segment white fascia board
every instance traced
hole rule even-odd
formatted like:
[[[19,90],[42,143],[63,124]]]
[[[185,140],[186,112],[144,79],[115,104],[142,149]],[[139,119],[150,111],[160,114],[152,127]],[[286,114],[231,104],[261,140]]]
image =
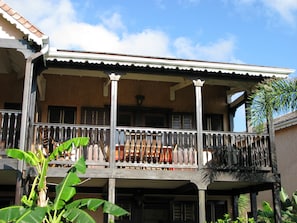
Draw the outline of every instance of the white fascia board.
[[[85,62],[98,64],[100,63],[116,65],[115,64],[130,66],[132,65],[140,67],[144,67],[148,66],[154,68],[177,69],[184,70],[203,71],[228,73],[245,74],[256,76],[270,77],[285,78],[290,74],[294,72],[294,69],[280,68],[274,67],[258,66],[243,64],[221,63],[217,62],[213,62],[194,60],[182,60],[170,58],[146,57],[142,56],[138,56],[115,54],[99,53],[68,51],[58,51],[54,49],[51,49],[46,59],[52,61],[52,60],[63,61],[68,62],[69,61],[85,63]]]
[[[10,23],[16,26],[17,29],[20,30],[23,34],[28,36],[28,39],[33,41],[39,45],[42,46],[43,44],[44,38],[49,38],[45,36],[41,38],[35,35],[22,24],[17,20],[15,19],[5,11],[4,10],[0,8],[0,14],[2,14],[4,19],[5,19]]]

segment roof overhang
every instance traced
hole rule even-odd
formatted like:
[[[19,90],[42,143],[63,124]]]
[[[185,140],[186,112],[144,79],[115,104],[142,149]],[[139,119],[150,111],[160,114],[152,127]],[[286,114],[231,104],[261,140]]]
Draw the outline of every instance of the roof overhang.
[[[274,126],[276,131],[286,128],[292,127],[297,125],[297,111],[293,112],[292,112],[279,117],[275,119],[274,120]]]
[[[135,67],[151,69],[157,68],[181,71],[194,71],[222,73],[238,75],[260,76],[264,78],[285,78],[294,71],[293,69],[273,67],[263,66],[259,66],[244,64],[225,63],[194,60],[189,60],[169,58],[153,57],[140,56],[120,54],[90,52],[78,51],[62,50],[50,49],[49,53],[46,58],[47,61],[69,62],[78,63],[96,64],[113,65],[129,67]]]
[[[28,40],[28,41],[32,41],[34,42],[42,48],[44,47],[44,42],[48,43],[48,36],[45,35],[37,28],[22,16],[5,3],[1,1],[0,4],[0,15],[2,15],[5,20],[6,20],[13,25],[20,31],[24,34],[24,38]]]

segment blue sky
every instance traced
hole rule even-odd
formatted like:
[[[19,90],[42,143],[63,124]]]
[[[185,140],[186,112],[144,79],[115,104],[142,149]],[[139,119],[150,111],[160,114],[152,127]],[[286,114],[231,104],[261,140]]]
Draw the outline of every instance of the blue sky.
[[[130,54],[216,61],[221,62],[244,63],[258,65],[282,67],[296,69],[297,65],[297,0],[141,0],[38,0],[3,0],[35,25],[50,38],[51,47],[63,49],[73,49],[91,51],[123,53]],[[295,72],[292,76],[297,76]]]
[[[155,56],[159,56],[227,62],[244,63],[259,65],[283,67],[297,69],[296,55],[297,51],[297,0],[145,0],[141,1],[137,0],[32,0],[4,0],[8,4],[24,16],[50,37],[52,47],[67,49],[76,49],[93,51],[114,52]]]

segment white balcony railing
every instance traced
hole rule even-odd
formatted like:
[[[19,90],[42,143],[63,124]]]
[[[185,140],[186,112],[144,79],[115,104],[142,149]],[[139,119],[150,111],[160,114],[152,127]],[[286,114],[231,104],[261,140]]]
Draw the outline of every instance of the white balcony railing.
[[[81,157],[84,156],[89,167],[101,167],[108,166],[109,152],[109,128],[105,126],[79,125],[69,124],[41,123],[34,123],[34,133],[32,149],[41,148],[46,156],[51,153],[58,145],[67,140],[72,138],[79,137],[90,137],[90,142],[88,146],[79,148],[73,148],[70,152],[62,154],[61,156],[57,157],[55,161],[52,162],[53,165],[60,166],[67,166],[73,163]]]
[[[116,147],[116,165],[121,167],[126,166],[145,168],[176,169],[191,169],[198,167],[197,158],[197,132],[192,130],[186,131],[182,130],[168,129],[142,128],[130,127],[118,127],[116,137],[117,146]]]
[[[178,169],[183,170],[192,170],[198,168],[198,149],[203,149],[203,165],[210,168],[234,170],[243,169],[270,169],[269,137],[266,133],[262,135],[246,133],[219,132],[211,131],[203,131],[203,145],[199,148],[197,145],[197,131],[193,130],[182,130],[158,128],[117,127],[115,135],[115,149],[110,147],[110,130],[108,126],[81,125],[42,123],[35,123],[33,147],[38,147],[43,149],[45,154],[49,154],[60,143],[74,137],[85,136],[90,138],[90,145],[80,148],[73,148],[72,151],[59,157],[52,163],[57,166],[70,165],[80,157],[84,156],[89,167],[109,167],[110,161],[115,162],[115,167],[120,168],[151,169],[174,170]],[[115,155],[114,160],[111,160],[110,153],[111,149],[115,150]]]

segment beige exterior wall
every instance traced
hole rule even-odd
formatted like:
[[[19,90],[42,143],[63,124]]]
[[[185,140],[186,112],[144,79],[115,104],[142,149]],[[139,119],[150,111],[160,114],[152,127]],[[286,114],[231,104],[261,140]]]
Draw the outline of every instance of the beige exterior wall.
[[[277,131],[276,132],[276,141],[275,139],[277,151],[278,165],[279,172],[281,173],[281,178],[282,186],[289,195],[290,195],[297,190],[297,135],[297,124]]]
[[[295,112],[281,117],[275,120],[276,127],[275,134],[275,141],[277,153],[278,166],[278,170],[281,175],[281,180],[282,186],[287,194],[291,197],[291,196],[297,189],[297,173],[296,175],[297,169],[297,123],[296,121],[287,125],[287,121],[289,121],[297,117],[297,113]],[[261,207],[263,201],[267,201],[272,204],[272,192],[261,192],[258,197],[258,206]]]

